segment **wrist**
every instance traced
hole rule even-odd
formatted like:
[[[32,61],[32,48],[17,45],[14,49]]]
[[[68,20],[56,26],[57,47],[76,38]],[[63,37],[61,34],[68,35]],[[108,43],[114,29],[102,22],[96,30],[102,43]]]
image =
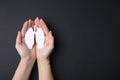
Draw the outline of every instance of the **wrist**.
[[[28,58],[21,58],[21,62],[24,62],[26,64],[34,64],[35,60],[36,59]]]
[[[46,64],[50,63],[50,57],[46,58],[41,58],[37,59],[37,63],[40,64]]]

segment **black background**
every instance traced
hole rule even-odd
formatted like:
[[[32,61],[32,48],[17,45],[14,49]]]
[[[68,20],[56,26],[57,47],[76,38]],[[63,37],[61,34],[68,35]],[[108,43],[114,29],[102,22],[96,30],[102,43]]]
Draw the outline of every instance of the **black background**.
[[[17,31],[21,29],[24,22],[25,21],[29,19],[33,19],[33,20],[37,17],[43,18],[46,22],[48,26],[53,32],[55,39],[55,48],[51,57],[51,64],[53,73],[55,80],[119,80],[120,78],[120,23],[120,3],[116,0],[107,0],[109,1],[101,0],[47,0],[28,0],[20,1],[22,0],[16,1],[18,0],[14,1],[10,0],[6,1],[5,0],[0,2],[0,80],[11,80],[18,65],[20,58],[14,46],[17,33]],[[37,65],[36,63],[31,74],[30,79],[31,80],[38,80],[38,72]]]

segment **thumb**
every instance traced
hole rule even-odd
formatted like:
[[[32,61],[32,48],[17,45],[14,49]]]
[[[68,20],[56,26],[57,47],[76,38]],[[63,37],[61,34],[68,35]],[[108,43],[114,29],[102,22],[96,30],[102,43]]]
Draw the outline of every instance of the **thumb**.
[[[22,41],[21,36],[21,32],[19,30],[16,38],[16,44],[21,44]]]

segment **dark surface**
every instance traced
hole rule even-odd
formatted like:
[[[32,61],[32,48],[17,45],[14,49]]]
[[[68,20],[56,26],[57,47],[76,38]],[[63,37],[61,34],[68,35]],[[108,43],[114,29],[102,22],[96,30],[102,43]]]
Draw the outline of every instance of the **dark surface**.
[[[51,58],[51,63],[54,76],[55,80],[119,80],[120,78],[120,3],[116,0],[110,0],[106,1],[96,0],[93,1],[89,0],[55,0],[33,0],[15,1],[10,0],[8,1],[1,1],[0,4],[0,80],[11,80],[14,73],[18,65],[20,58],[15,48],[14,48],[17,31],[21,29],[23,22],[28,19],[35,19],[38,15],[38,17],[42,17],[47,23],[48,27],[53,31],[55,38],[55,49]],[[36,64],[35,65],[31,75],[30,80],[38,80],[38,72]]]

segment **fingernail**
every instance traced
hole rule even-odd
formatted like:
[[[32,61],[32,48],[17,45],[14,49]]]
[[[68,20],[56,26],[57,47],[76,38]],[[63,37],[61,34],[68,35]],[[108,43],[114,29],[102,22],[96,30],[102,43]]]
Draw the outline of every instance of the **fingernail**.
[[[31,19],[28,20],[31,21]]]
[[[41,19],[40,17],[40,22],[43,21],[42,17]]]
[[[50,29],[50,34],[52,34],[52,31]]]
[[[36,17],[36,20],[39,20],[39,17]]]

